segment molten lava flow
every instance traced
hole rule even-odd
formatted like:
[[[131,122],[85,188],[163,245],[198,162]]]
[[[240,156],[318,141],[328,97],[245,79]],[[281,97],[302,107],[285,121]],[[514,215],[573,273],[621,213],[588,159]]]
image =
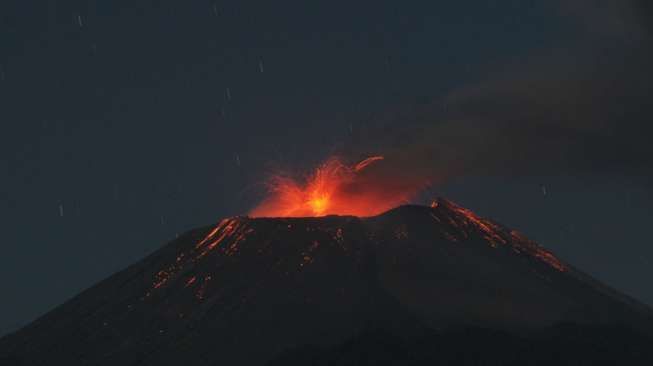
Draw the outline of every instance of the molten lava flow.
[[[488,242],[491,247],[496,248],[502,245],[510,245],[515,252],[519,253],[523,251],[535,257],[561,272],[566,272],[567,266],[552,253],[515,231],[509,231],[497,224],[489,220],[481,218],[471,211],[446,200],[436,200],[431,204],[431,208],[438,209],[441,205],[445,206],[447,211],[455,213],[457,217],[448,217],[450,225],[459,229],[459,234],[461,234],[463,239],[468,239],[470,236],[468,231],[470,227],[475,229]],[[450,233],[445,233],[448,240],[457,243],[460,239]],[[431,212],[431,216],[439,225],[442,220],[434,212]]]
[[[380,176],[378,167],[385,158],[381,156],[373,156],[353,165],[344,164],[340,159],[334,157],[327,160],[322,164],[304,181],[298,181],[285,175],[275,175],[268,182],[269,196],[248,214],[254,217],[299,217],[337,215],[372,216],[408,202],[422,187],[412,182],[405,182],[396,179],[393,181],[387,177]]]

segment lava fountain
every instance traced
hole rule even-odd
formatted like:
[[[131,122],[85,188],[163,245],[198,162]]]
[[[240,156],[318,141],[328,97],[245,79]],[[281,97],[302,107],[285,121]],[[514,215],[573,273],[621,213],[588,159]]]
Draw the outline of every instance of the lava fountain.
[[[306,217],[332,215],[374,216],[409,201],[426,185],[399,179],[391,179],[384,174],[383,164],[385,159],[383,156],[373,156],[351,165],[345,164],[340,158],[331,157],[318,166],[315,171],[302,180],[298,180],[283,174],[275,174],[268,181],[268,196],[248,214],[253,217]]]

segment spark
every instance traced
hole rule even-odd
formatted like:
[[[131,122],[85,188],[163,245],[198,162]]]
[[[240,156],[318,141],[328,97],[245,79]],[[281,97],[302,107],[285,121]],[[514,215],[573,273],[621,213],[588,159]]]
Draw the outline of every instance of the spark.
[[[184,287],[188,287],[192,285],[192,284],[196,282],[196,276],[193,276],[189,279],[188,279]]]
[[[360,171],[364,169],[371,164],[375,162],[380,160],[384,160],[384,156],[372,156],[360,162],[356,165],[354,169],[356,172]]]
[[[78,23],[80,28],[84,26],[83,25],[82,16],[80,15],[78,15],[77,18]]]

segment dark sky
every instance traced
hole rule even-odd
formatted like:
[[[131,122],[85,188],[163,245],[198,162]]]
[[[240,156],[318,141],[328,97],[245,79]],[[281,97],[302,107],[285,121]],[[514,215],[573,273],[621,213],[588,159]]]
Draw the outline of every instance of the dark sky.
[[[355,158],[381,153],[395,158],[387,173],[395,176],[422,174],[439,183],[427,194],[444,196],[521,231],[595,277],[651,305],[653,273],[651,147],[651,5],[646,1],[563,0],[422,2],[372,1],[28,1],[7,0],[0,3],[0,182],[2,235],[0,277],[0,334],[16,328],[173,239],[177,233],[214,222],[225,215],[244,214],[260,199],[261,183],[271,167],[280,166],[301,171],[335,152]]]

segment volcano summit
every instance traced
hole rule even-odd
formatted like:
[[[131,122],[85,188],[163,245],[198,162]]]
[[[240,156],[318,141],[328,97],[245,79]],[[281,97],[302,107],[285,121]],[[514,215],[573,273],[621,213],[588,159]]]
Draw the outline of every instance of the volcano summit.
[[[316,218],[227,218],[214,226],[190,231],[146,258],[85,291],[23,329],[0,340],[0,365],[187,365],[426,364],[524,364],[595,364],[599,362],[645,362],[653,331],[653,315],[647,307],[595,281],[520,234],[446,200],[438,199],[430,206],[402,206],[375,217],[327,216]]]

